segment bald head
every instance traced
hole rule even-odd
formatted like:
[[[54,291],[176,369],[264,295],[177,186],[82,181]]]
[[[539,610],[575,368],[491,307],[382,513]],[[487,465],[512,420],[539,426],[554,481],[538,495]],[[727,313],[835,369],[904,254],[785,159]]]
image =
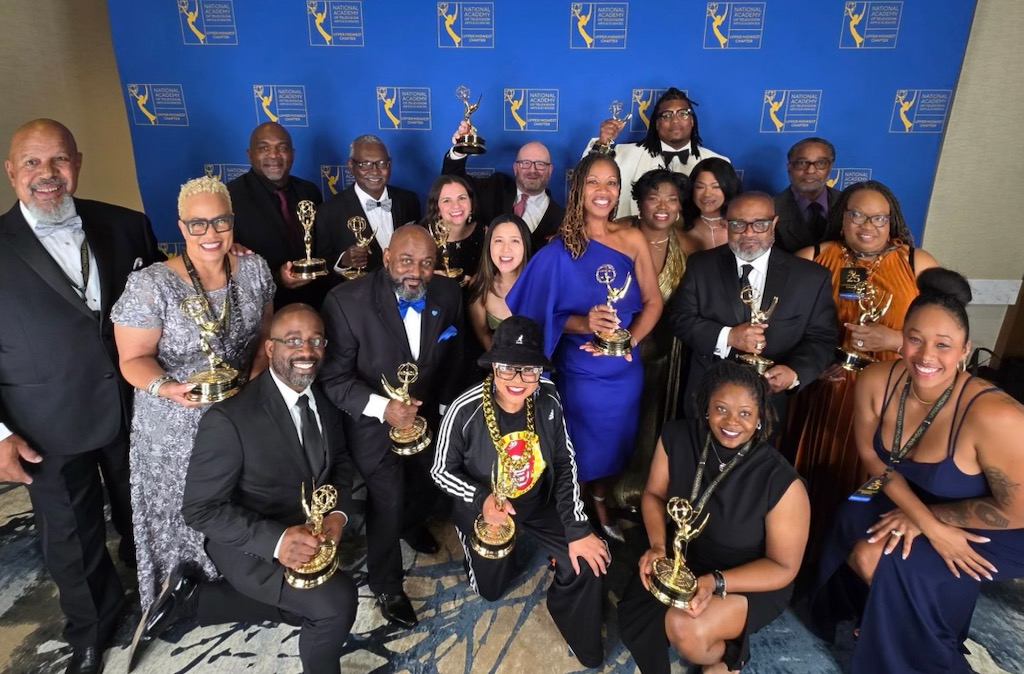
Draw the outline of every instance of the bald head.
[[[312,306],[302,303],[293,303],[287,305],[276,311],[273,317],[271,325],[271,335],[276,335],[276,331],[283,325],[291,322],[296,318],[300,318],[303,320],[312,320],[315,325],[320,326],[316,329],[323,331],[323,324],[319,314]]]
[[[747,210],[752,206],[756,208],[764,217],[771,218],[775,217],[775,211],[774,200],[772,196],[764,192],[758,191],[748,191],[739,194],[731,199],[728,208],[727,217],[731,217],[735,207],[736,211],[743,210]]]
[[[12,136],[5,165],[6,172],[19,199],[38,220],[61,221],[75,213],[72,196],[76,190],[82,159],[73,135],[63,124],[51,119],[38,119],[27,123],[16,130]]]
[[[550,154],[546,146],[539,142],[534,141],[525,144],[520,148],[513,166],[514,173],[518,190],[528,195],[533,196],[543,193],[547,188],[552,171]],[[523,167],[521,162],[534,162]]]
[[[275,313],[270,330],[270,338],[264,345],[270,360],[271,368],[281,381],[294,391],[301,392],[311,385],[320,369],[326,344],[323,323],[318,313],[309,305],[296,303],[287,305]]]
[[[247,155],[254,172],[263,177],[273,184],[279,186],[284,186],[288,181],[294,158],[294,149],[291,136],[285,128],[276,122],[265,122],[256,127],[251,134]]]

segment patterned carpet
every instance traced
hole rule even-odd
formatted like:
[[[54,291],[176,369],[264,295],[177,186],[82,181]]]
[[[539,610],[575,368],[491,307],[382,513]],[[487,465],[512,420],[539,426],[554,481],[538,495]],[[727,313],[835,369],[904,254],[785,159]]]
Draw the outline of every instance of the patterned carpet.
[[[571,673],[586,671],[567,650],[544,606],[545,592],[551,578],[544,559],[523,540],[516,550],[526,569],[502,601],[488,604],[469,590],[462,570],[461,552],[450,525],[437,525],[432,529],[445,545],[440,554],[426,557],[404,549],[408,573],[406,588],[420,616],[420,626],[410,631],[393,628],[380,617],[364,584],[365,542],[358,532],[342,540],[341,557],[362,590],[359,613],[342,661],[342,672],[356,674],[410,673],[468,674]],[[62,674],[71,653],[60,637],[62,623],[54,588],[43,568],[26,491],[20,486],[0,483],[0,671],[21,674]],[[152,645],[135,671],[144,674],[176,674],[197,673],[296,674],[302,671],[297,655],[298,630],[287,626],[235,624],[208,628],[176,628]],[[1019,636],[1024,620],[1024,584],[988,585],[972,625],[971,664],[981,674],[1024,672],[1024,646]],[[744,672],[771,674],[842,672],[850,657],[850,637],[837,648],[814,638],[791,611],[752,638],[752,660]],[[628,674],[637,670],[621,643],[613,604],[636,560],[625,547],[617,547],[608,579],[609,599],[605,606],[606,660],[602,674]],[[125,672],[131,634],[138,619],[138,609],[128,615],[106,657],[106,673]],[[126,585],[131,585],[131,571],[121,568]],[[677,661],[672,672],[683,672],[683,665]],[[352,531],[358,531],[359,518],[354,516]]]

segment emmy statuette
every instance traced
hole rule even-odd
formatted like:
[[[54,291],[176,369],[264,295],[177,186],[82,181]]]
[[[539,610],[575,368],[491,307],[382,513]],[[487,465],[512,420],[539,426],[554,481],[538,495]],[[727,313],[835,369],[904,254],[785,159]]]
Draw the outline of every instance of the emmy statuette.
[[[625,118],[621,119],[617,116],[622,112],[624,105],[621,100],[616,99],[612,101],[608,108],[613,121],[625,123],[631,119],[633,113],[629,113]],[[591,147],[591,153],[614,157],[616,153],[611,142],[606,144],[595,141]]]
[[[766,323],[778,305],[778,297],[774,297],[769,307],[765,310],[761,310],[761,294],[754,288],[748,285],[740,290],[740,299],[750,309],[751,315],[750,324],[755,326]],[[756,369],[759,374],[763,374],[774,365],[774,361],[756,354],[742,354],[737,356],[737,360]]]
[[[485,140],[477,131],[470,121],[471,115],[478,109],[482,95],[478,99],[476,103],[469,103],[471,93],[468,87],[461,85],[455,91],[456,97],[464,104],[464,120],[470,125],[467,133],[457,137],[454,147],[456,152],[468,155],[486,153]]]
[[[632,351],[632,334],[627,330],[620,327],[608,332],[595,332],[593,343],[605,355],[622,356]],[[627,273],[626,281],[620,288],[613,288],[611,284],[616,278],[617,272],[612,264],[603,264],[596,271],[595,275],[598,282],[606,286],[607,290],[606,303],[614,308],[614,304],[623,298],[631,285],[632,278],[631,273]]]
[[[364,234],[369,225],[363,216],[352,216],[347,222],[347,228],[354,234],[356,241],[356,245],[364,249],[368,249],[375,237],[375,232],[371,230],[369,235]],[[365,274],[365,267],[346,267],[342,268],[336,268],[339,274],[345,278],[351,280],[361,277]]]
[[[426,420],[420,416],[416,416],[412,424],[408,427],[403,429],[393,428],[389,431],[389,436],[392,442],[392,451],[401,456],[410,456],[418,453],[430,445],[432,438]],[[390,385],[385,375],[381,375],[381,383],[386,394],[392,399],[407,405],[411,404],[411,397],[409,393],[409,385],[416,381],[418,377],[418,367],[413,363],[404,363],[398,367],[397,378],[401,385],[396,388]]]
[[[326,260],[311,257],[312,241],[312,232],[315,216],[315,206],[313,202],[308,200],[303,200],[298,203],[297,212],[298,218],[303,230],[303,239],[306,256],[304,259],[292,261],[292,273],[296,276],[303,279],[312,279],[327,275]]]
[[[450,278],[461,278],[463,275],[463,269],[449,267],[448,242],[451,228],[451,224],[446,220],[441,219],[435,222],[431,230],[436,244],[440,250],[441,254],[442,267],[434,272]]]
[[[312,559],[295,569],[286,568],[284,573],[287,584],[297,589],[309,589],[317,587],[329,580],[338,568],[340,560],[337,555],[337,545],[332,538],[326,537],[319,545]],[[338,493],[332,485],[316,487],[314,482],[309,504],[306,499],[304,482],[301,487],[301,500],[311,535],[321,536],[324,516],[330,513],[337,503]]]
[[[680,497],[672,497],[667,504],[668,516],[677,524],[672,546],[674,554],[673,560],[663,557],[654,560],[650,577],[650,592],[665,605],[686,610],[696,591],[697,587],[696,577],[686,565],[684,551],[686,544],[701,533],[707,522],[710,515],[706,515],[699,525],[694,526],[702,513],[695,511],[688,500]]]
[[[891,306],[893,295],[884,292],[868,281],[857,284],[857,300],[860,311],[858,319],[858,325],[873,324],[882,318]],[[835,354],[836,360],[846,371],[858,372],[877,359],[859,350],[848,334],[844,347],[836,347]]]
[[[185,315],[194,320],[199,329],[200,335],[199,340],[201,349],[208,361],[210,368],[188,375],[187,381],[195,387],[185,395],[191,402],[212,403],[221,401],[234,395],[240,388],[238,371],[227,364],[214,352],[211,343],[216,337],[216,332],[223,326],[228,304],[226,300],[220,319],[211,319],[208,301],[204,295],[189,295],[180,302],[179,308]]]

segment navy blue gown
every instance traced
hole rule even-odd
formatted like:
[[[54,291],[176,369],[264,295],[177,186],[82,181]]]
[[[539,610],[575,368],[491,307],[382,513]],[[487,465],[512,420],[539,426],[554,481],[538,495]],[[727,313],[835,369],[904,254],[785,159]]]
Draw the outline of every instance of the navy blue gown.
[[[896,505],[882,492],[868,502],[847,501],[839,511],[838,518],[825,544],[811,606],[817,628],[827,638],[833,636],[835,623],[859,613],[862,619],[851,666],[852,674],[875,674],[879,672],[899,672],[903,674],[967,674],[971,672],[962,652],[981,584],[963,572],[956,578],[925,536],[917,536],[907,560],[902,559],[899,548],[890,555],[882,555],[869,588],[844,563],[855,542],[869,537],[865,530]],[[989,388],[964,401],[965,384],[957,399],[946,457],[940,462],[919,463],[906,458],[896,467],[925,505],[991,496],[984,474],[965,474],[953,463],[960,426],[976,399],[998,388]],[[966,529],[990,539],[989,543],[971,545],[1000,571],[992,574],[996,581],[1024,576],[1024,530]],[[882,413],[901,391],[905,376],[890,374]],[[874,450],[881,460],[888,463],[889,450],[884,447],[880,425],[874,436]]]
[[[586,482],[620,473],[629,459],[635,440],[643,375],[638,349],[632,349],[632,363],[622,357],[595,356],[578,348],[594,336],[590,334],[562,334],[566,321],[571,315],[586,315],[592,307],[607,302],[607,289],[595,279],[597,267],[611,263],[617,272],[612,286],[618,288],[624,284],[628,273],[634,277],[626,295],[614,305],[623,326],[627,328],[643,306],[632,260],[626,255],[592,239],[582,256],[574,260],[558,236],[532,257],[506,298],[511,313],[530,317],[543,327],[546,354],[556,366],[553,377],[563,402],[567,427],[577,453],[579,481]]]

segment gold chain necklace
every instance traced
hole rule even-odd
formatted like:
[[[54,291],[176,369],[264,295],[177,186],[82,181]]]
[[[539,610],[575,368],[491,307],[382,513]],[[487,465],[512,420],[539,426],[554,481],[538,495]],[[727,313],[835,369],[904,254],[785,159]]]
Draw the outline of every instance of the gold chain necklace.
[[[485,378],[483,386],[482,404],[485,422],[493,444],[498,454],[499,460],[505,468],[516,467],[516,462],[504,452],[504,448],[501,444],[502,436],[499,429],[494,408],[494,400],[491,391],[494,377],[492,372]],[[525,405],[526,409],[527,432],[532,434],[535,432],[533,395],[526,399]],[[523,456],[519,462],[525,463],[527,457]]]

